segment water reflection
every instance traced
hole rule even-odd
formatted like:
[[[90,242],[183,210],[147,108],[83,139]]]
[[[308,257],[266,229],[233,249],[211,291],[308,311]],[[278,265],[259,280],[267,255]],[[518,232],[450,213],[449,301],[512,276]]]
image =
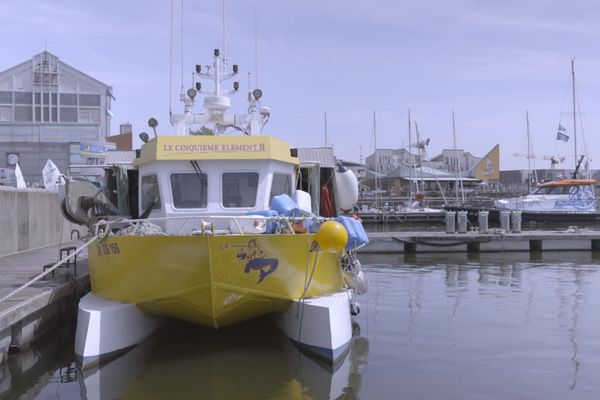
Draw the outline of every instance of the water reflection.
[[[367,399],[424,398],[465,399],[497,398],[516,399],[594,398],[600,389],[598,374],[600,370],[600,313],[600,252],[561,252],[536,254],[524,253],[481,253],[477,261],[466,254],[423,254],[383,256],[369,255],[361,259],[369,276],[370,291],[358,299],[362,306],[354,336],[349,352],[339,365],[328,365],[301,352],[268,321],[260,320],[217,332],[186,324],[174,322],[159,333],[154,339],[95,370],[75,371],[68,352],[59,355],[59,349],[23,355],[18,368],[0,369],[0,399],[15,397],[76,399],[81,398],[154,398]],[[33,360],[46,355],[59,356],[59,361],[45,362],[43,367],[32,367]]]
[[[355,399],[361,386],[361,371],[367,362],[369,345],[367,339],[360,337],[359,326],[354,326],[355,334],[349,352],[334,366],[303,353],[291,342],[280,334],[279,330],[269,321],[263,319],[217,332],[191,325],[174,321],[160,331],[154,339],[114,360],[94,370],[84,371],[81,383],[82,391],[87,399],[123,398],[127,399],[154,398],[181,398],[200,397],[210,399],[254,398],[259,399]]]

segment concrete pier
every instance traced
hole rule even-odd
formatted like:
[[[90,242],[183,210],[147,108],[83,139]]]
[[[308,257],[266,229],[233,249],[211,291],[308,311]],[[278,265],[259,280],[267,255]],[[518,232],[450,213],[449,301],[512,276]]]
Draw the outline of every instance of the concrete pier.
[[[514,251],[591,251],[600,250],[600,230],[588,230],[567,229],[552,231],[524,231],[520,233],[516,233],[493,231],[486,233],[473,232],[459,233],[431,232],[375,232],[369,233],[370,243],[358,251],[362,253],[411,253],[434,252],[491,252]]]
[[[60,267],[56,269],[53,277],[51,273],[43,280],[39,280],[29,287],[0,303],[0,363],[4,362],[10,351],[20,351],[27,348],[32,342],[57,325],[62,320],[73,315],[77,310],[77,302],[80,296],[89,290],[89,278],[87,264],[87,253],[84,249],[77,257],[77,276],[74,276],[74,268],[71,264],[70,268]],[[43,272],[43,265],[52,264],[59,262],[59,245],[51,245],[36,249],[0,256],[0,299],[5,296]],[[81,246],[83,241],[70,241],[63,243],[60,247],[73,246]]]
[[[64,219],[60,211],[58,192],[41,189],[19,189],[12,187],[0,186],[0,204],[2,204],[2,213],[0,213],[0,256],[60,242],[61,238],[65,241],[70,240],[72,234],[85,234],[86,228],[71,223]]]

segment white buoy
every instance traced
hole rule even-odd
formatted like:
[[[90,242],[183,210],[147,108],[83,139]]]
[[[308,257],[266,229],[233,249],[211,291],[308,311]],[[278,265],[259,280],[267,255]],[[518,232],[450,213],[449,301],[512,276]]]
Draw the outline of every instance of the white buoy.
[[[339,209],[346,211],[352,210],[355,206],[358,200],[359,191],[358,180],[354,173],[350,170],[340,165],[335,170],[335,191],[334,195],[336,204]]]

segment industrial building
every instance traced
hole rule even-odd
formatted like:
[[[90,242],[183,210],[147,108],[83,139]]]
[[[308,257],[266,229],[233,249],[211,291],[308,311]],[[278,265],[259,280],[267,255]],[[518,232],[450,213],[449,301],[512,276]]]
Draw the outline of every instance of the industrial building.
[[[36,186],[41,180],[41,171],[47,160],[51,159],[63,173],[70,164],[90,164],[95,159],[102,159],[108,150],[116,147],[114,143],[107,143],[107,138],[110,134],[111,117],[112,87],[63,62],[50,52],[44,51],[23,62],[0,73],[0,168],[14,169],[17,161],[27,182]]]

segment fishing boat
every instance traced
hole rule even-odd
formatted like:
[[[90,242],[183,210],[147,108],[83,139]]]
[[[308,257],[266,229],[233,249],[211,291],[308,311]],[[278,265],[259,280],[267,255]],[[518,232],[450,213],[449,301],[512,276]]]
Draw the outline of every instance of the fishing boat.
[[[360,310],[354,294],[366,290],[366,280],[355,251],[369,239],[359,221],[342,215],[342,210],[354,208],[359,190],[339,182],[355,182],[346,170],[336,170],[328,186],[307,185],[296,150],[278,138],[260,135],[270,116],[270,108],[261,105],[262,91],[256,88],[248,96],[248,114],[229,114],[230,96],[239,91],[239,84],[234,82],[232,90],[223,90],[222,83],[238,74],[237,64],[230,70],[227,62],[216,48],[211,66],[196,65],[194,77],[213,81],[214,90],[204,91],[199,81],[181,96],[185,113],[170,116],[176,135],[164,135],[157,132],[158,121],[152,118],[148,121],[154,135],[140,134],[143,144],[131,165],[107,165],[102,190],[90,183],[67,179],[60,189],[63,212],[71,221],[87,225],[96,240],[88,250],[91,293],[80,299],[75,352],[86,364],[144,341],[160,324],[164,317],[175,318],[217,329],[267,314],[273,314],[284,333],[296,343],[333,362],[346,351],[352,337],[351,316]],[[191,110],[202,93],[205,112],[195,113]],[[190,127],[200,125],[208,135],[190,135]],[[327,204],[325,218],[319,204]]]

